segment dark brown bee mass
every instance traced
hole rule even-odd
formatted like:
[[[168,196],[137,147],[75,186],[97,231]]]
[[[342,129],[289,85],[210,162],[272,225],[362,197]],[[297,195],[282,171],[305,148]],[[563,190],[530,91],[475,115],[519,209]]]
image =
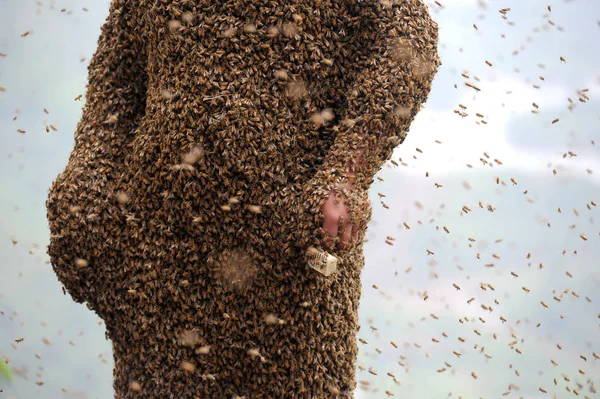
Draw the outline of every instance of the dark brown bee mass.
[[[321,207],[331,187],[340,187],[356,147],[367,148],[351,192],[345,192],[362,240],[372,213],[367,193],[374,176],[405,137],[410,124],[428,95],[438,66],[437,27],[421,0],[386,1],[372,0],[113,0],[89,69],[87,100],[75,134],[75,144],[66,167],[53,183],[46,203],[51,235],[48,251],[55,273],[76,302],[86,302],[104,321],[115,352],[114,386],[117,398],[303,398],[354,397],[361,268],[364,264],[361,240],[347,251],[333,250],[336,240],[324,233]],[[328,279],[306,266],[305,251],[311,245],[323,248],[339,258],[338,273]]]

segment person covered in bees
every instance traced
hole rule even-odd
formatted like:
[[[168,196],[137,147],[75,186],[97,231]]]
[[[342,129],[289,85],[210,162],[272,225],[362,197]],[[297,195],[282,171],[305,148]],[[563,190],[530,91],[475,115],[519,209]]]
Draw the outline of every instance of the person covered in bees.
[[[375,175],[405,138],[409,126],[427,98],[440,61],[437,53],[438,29],[422,0],[178,0],[113,0],[90,65],[85,106],[74,135],[74,145],[65,168],[52,183],[46,205],[51,236],[48,252],[54,271],[75,302],[84,303],[104,320],[114,355],[115,398],[306,398],[353,397],[356,384],[358,310],[364,261],[362,245],[372,209],[367,193]],[[314,247],[338,258],[337,271],[328,277],[307,266],[307,250]]]

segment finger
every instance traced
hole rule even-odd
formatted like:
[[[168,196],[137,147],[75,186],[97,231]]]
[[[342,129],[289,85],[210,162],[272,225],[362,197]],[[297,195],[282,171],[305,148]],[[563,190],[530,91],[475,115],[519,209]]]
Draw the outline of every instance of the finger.
[[[349,234],[351,234],[351,230],[348,229],[349,223],[349,215],[346,206],[344,206],[341,211],[338,222],[339,228],[338,233],[339,237],[338,244],[338,248],[343,249],[348,245]]]
[[[334,218],[327,216],[326,216],[324,220],[324,223],[323,228],[326,232],[328,234],[333,237],[337,237],[339,228],[338,226],[338,222],[339,221]]]
[[[333,237],[337,237],[338,233],[338,214],[339,212],[336,208],[335,204],[333,203],[334,199],[334,194],[330,191],[329,198],[322,208],[324,215],[324,223],[323,228],[327,233]]]
[[[341,249],[347,249],[351,244],[352,225],[350,224],[346,224],[343,229],[342,231],[341,240]]]

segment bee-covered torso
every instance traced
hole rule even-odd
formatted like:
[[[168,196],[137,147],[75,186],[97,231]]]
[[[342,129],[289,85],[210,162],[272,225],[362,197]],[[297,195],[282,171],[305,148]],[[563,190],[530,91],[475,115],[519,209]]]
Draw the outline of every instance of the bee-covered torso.
[[[289,251],[293,231],[309,233],[322,225],[323,219],[304,219],[307,225],[294,225],[287,216],[300,204],[290,201],[330,157],[340,124],[348,112],[349,95],[356,101],[358,67],[370,67],[373,31],[382,38],[396,30],[415,42],[426,43],[434,53],[438,30],[421,0],[384,1],[374,0],[113,0],[110,17],[90,66],[88,96],[68,164],[52,185],[47,202],[51,239],[48,251],[55,272],[75,301],[87,303],[104,320],[114,348],[116,397],[175,398],[312,398],[351,397],[355,386],[356,339],[363,259],[362,246],[335,254],[339,259],[337,274],[326,278],[305,265],[301,254]],[[419,105],[427,96],[430,81],[414,85],[408,73],[406,86],[388,88]],[[364,76],[379,80],[377,95],[386,97],[388,81],[398,82],[398,76],[373,76],[373,70]]]

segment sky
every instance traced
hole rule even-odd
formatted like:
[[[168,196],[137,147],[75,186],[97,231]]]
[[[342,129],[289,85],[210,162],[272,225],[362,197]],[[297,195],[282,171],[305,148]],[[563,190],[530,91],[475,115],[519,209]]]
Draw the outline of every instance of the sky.
[[[600,229],[597,222],[600,197],[600,1],[441,0],[427,3],[439,27],[442,64],[428,101],[415,120],[406,139],[391,158],[378,173],[369,193],[374,213],[367,232],[360,316],[359,347],[356,399],[395,397],[412,398],[536,398],[568,397],[577,389],[582,397],[600,397],[594,390],[600,380],[600,268]],[[0,379],[0,398],[103,398],[112,397],[112,350],[99,317],[64,294],[45,253],[49,235],[44,205],[51,182],[66,165],[83,102],[73,100],[85,91],[87,68],[108,10],[108,0],[0,0],[0,319],[0,361],[6,358],[17,377],[10,383]],[[389,235],[394,237],[393,246],[384,242]],[[478,86],[479,92],[465,85],[465,81]],[[50,123],[58,129],[46,132]]]

